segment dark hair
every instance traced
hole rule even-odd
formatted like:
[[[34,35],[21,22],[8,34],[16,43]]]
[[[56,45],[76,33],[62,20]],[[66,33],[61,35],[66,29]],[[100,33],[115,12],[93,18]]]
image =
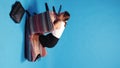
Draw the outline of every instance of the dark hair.
[[[69,20],[70,16],[69,12],[68,11],[64,11],[64,16],[63,14],[64,19],[62,19],[65,23],[65,27],[67,23],[66,21]],[[59,18],[58,19],[57,18],[54,22],[55,25],[60,19]],[[59,17],[60,13],[58,16]]]
[[[64,13],[64,17],[65,17],[64,21],[67,21],[70,17],[70,15],[68,11],[65,11]]]

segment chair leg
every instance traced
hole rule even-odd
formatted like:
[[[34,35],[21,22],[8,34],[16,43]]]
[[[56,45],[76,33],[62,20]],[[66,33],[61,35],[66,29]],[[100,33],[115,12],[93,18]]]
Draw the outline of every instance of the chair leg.
[[[26,12],[28,17],[32,16],[31,15],[29,12],[29,11],[26,10],[25,12]]]

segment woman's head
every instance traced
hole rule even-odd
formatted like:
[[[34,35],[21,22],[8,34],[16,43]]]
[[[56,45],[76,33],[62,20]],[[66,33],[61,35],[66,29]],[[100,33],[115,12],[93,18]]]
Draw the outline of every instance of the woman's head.
[[[70,15],[68,11],[65,11],[63,12],[58,15],[58,19],[62,20],[66,22],[68,19],[69,21]]]
[[[69,12],[65,11],[64,14],[64,21],[65,21],[69,20],[70,16]]]

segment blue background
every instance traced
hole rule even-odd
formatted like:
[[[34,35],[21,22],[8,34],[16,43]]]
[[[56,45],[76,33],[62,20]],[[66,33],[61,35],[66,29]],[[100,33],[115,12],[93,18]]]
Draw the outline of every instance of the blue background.
[[[60,4],[62,4],[62,11],[66,10],[70,12],[71,16],[70,21],[69,19],[68,24],[61,38],[56,47],[55,47],[51,49],[47,48],[47,52],[48,52],[47,56],[35,62],[31,62],[27,61],[24,57],[24,30],[25,18],[26,14],[25,13],[20,24],[15,24],[11,19],[9,16],[9,13],[11,9],[12,4],[18,0],[0,0],[0,68],[120,68],[120,0],[75,0],[77,1],[69,0],[19,0],[22,4],[24,8],[29,10],[30,12],[34,12],[34,11],[38,13],[46,11],[45,10],[44,2],[45,3],[46,1],[49,5],[50,9],[52,9],[53,4],[56,8],[58,10]]]

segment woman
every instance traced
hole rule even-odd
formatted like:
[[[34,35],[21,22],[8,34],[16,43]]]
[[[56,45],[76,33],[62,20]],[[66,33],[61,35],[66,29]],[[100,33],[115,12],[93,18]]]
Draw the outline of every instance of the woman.
[[[29,27],[30,28],[29,24],[30,26],[30,22],[25,22],[27,23],[26,26],[25,30],[26,32],[25,36],[26,36],[25,40],[28,42],[25,42],[26,47],[25,48],[25,56],[28,60],[32,61],[36,61],[39,57],[42,57],[46,55],[45,47],[51,48],[55,46],[60,38],[64,30],[67,23],[67,21],[70,17],[70,14],[66,11],[64,12],[63,12],[59,14],[55,14],[54,12],[50,12],[50,17],[52,21],[53,25],[54,24],[53,26],[54,28],[52,32],[46,35],[40,34],[33,34],[31,35],[29,31],[30,31]],[[26,11],[28,16],[29,18],[30,16],[30,15],[28,11]],[[38,44],[42,44],[42,46],[40,45]],[[29,39],[30,37],[30,41]]]

